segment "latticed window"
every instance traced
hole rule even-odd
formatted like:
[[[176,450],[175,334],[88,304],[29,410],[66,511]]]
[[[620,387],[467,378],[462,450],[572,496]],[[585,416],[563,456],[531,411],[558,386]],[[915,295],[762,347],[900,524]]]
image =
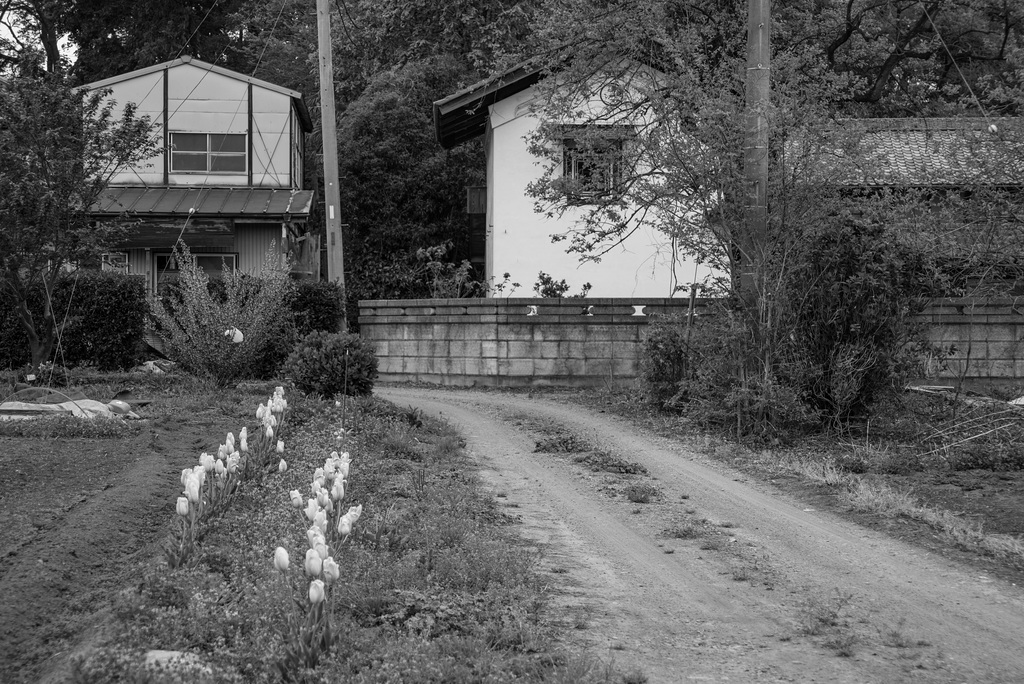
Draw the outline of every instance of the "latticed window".
[[[171,171],[191,173],[245,173],[247,169],[247,143],[246,134],[195,133],[171,132]]]
[[[581,203],[618,194],[621,190],[626,142],[632,133],[632,128],[618,126],[576,126],[565,128],[562,140],[563,158],[563,173],[566,184],[566,191],[570,198]]]

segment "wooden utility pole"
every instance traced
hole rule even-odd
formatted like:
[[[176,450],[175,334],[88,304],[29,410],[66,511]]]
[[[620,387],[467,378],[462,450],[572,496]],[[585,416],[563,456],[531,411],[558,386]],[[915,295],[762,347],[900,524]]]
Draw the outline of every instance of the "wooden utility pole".
[[[321,119],[323,152],[323,170],[325,202],[328,280],[338,283],[345,290],[343,238],[340,215],[340,193],[338,163],[331,32],[328,0],[317,0],[317,10]],[[346,319],[343,315],[341,322],[342,331],[348,330]]]
[[[748,0],[748,37],[746,83],[747,132],[744,150],[744,175],[747,185],[745,234],[738,244],[740,251],[740,292],[747,305],[755,305],[757,300],[757,281],[759,266],[765,258],[767,237],[768,131],[767,109],[770,101],[770,45],[771,17],[770,0]]]

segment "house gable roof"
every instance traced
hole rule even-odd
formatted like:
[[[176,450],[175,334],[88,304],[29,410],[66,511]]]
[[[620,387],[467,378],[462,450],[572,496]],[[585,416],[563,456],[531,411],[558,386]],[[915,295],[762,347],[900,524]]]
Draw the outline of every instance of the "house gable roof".
[[[523,91],[540,81],[544,74],[539,60],[534,59],[523,63],[499,74],[487,78],[433,103],[433,110],[436,138],[443,148],[450,149],[485,133],[489,105]]]
[[[184,65],[188,65],[285,95],[291,98],[298,113],[304,132],[311,132],[313,128],[311,117],[300,92],[282,87],[263,80],[252,77],[184,55],[173,60],[146,67],[98,81],[86,84],[81,88],[89,90],[102,89],[135,78]]]

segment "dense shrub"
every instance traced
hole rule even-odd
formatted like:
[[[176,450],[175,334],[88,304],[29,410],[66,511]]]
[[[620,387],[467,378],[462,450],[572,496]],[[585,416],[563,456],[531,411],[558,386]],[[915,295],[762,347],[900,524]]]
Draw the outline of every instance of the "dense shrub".
[[[354,396],[368,395],[372,393],[373,385],[376,378],[378,361],[372,344],[356,334],[316,331],[303,338],[297,345],[284,364],[283,371],[294,383],[298,389],[308,394],[315,393],[329,398],[344,393]]]
[[[165,343],[168,356],[180,364],[185,371],[198,376],[211,378],[219,385],[224,386],[245,378],[260,377],[274,371],[293,338],[291,330],[291,313],[285,303],[290,283],[286,266],[282,266],[273,245],[268,251],[259,274],[251,277],[236,270],[225,270],[221,283],[211,287],[209,279],[184,245],[180,244],[175,254],[179,268],[179,279],[176,293],[154,306],[153,312],[157,322],[157,331]],[[242,332],[242,341],[235,344],[227,333],[235,329]]]
[[[113,272],[81,271],[77,278],[62,281],[55,294],[58,312],[69,311],[61,338],[63,358],[58,354],[58,360],[71,367],[86,364],[94,364],[101,370],[127,369],[137,365],[141,352],[148,308],[144,281],[140,278]]]
[[[293,287],[288,297],[288,306],[294,315],[295,331],[299,339],[315,331],[337,332],[345,312],[343,290],[337,283],[325,281],[302,280],[293,282]]]
[[[806,429],[816,419],[813,410],[805,404],[795,390],[781,383],[774,377],[750,377],[741,383],[740,364],[745,355],[749,354],[749,346],[741,320],[722,305],[694,318],[691,326],[685,316],[671,316],[652,321],[641,355],[640,377],[649,401],[684,414],[698,425],[725,427],[731,432],[739,424],[742,433],[764,439],[784,438]]]
[[[790,261],[778,303],[782,311],[778,352],[783,361],[779,366],[784,383],[799,393],[802,399],[834,426],[845,425],[851,417],[863,415],[870,403],[898,377],[912,369],[914,354],[920,350],[919,326],[912,317],[931,288],[932,268],[923,253],[906,244],[896,231],[878,222],[840,217],[821,230],[809,231],[799,250],[787,256]]]
[[[139,278],[118,273],[89,270],[80,270],[59,282],[53,293],[53,308],[58,326],[64,325],[54,356],[55,361],[69,367],[93,365],[102,370],[128,369],[137,363],[141,352],[148,308],[144,282]],[[18,367],[30,362],[27,336],[8,296],[0,297],[0,367]],[[43,291],[39,289],[29,306],[34,315],[41,315]]]

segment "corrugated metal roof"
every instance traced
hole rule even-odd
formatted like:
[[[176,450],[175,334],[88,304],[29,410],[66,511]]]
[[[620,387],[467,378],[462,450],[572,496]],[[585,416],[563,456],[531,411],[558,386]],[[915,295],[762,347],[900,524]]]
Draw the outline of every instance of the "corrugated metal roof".
[[[240,217],[276,217],[305,218],[309,213],[314,191],[289,189],[259,188],[123,187],[110,187],[94,206],[93,213],[100,215],[119,215],[123,213],[154,216],[178,216],[182,215]]]

